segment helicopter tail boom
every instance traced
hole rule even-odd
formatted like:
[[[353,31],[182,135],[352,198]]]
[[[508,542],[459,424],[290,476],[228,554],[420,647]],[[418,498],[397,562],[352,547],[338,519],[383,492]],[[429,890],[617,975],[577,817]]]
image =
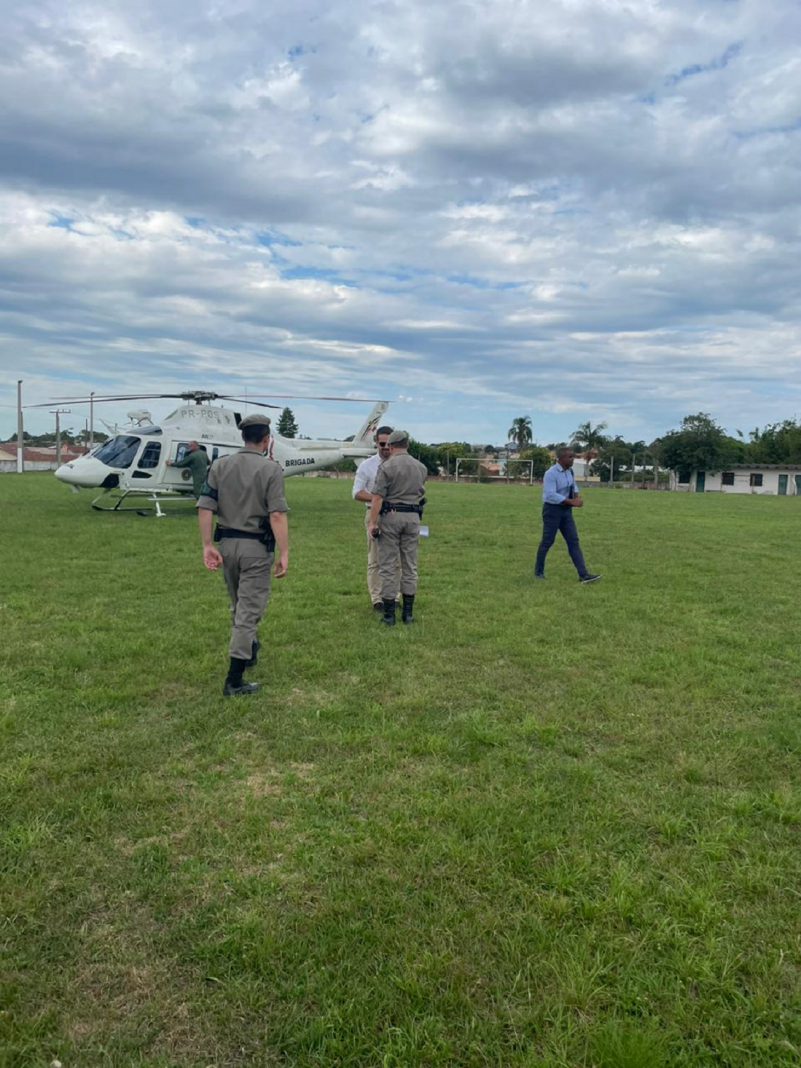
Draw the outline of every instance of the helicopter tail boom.
[[[355,436],[352,443],[352,447],[369,447],[371,455],[375,447],[374,440],[374,435],[380,423],[381,417],[388,407],[388,402],[384,401],[379,401],[374,406],[363,425]]]

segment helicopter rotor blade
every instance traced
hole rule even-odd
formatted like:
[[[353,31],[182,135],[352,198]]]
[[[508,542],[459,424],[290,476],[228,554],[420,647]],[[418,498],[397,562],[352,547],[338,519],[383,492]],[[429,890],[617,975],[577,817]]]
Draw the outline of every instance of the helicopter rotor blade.
[[[217,395],[217,399],[229,401],[236,403],[247,404],[252,404],[252,405],[270,409],[281,410],[281,405],[269,404],[262,402],[253,400],[249,398],[234,397],[221,395]]]
[[[189,390],[181,393],[159,393],[124,395],[96,395],[92,397],[70,397],[53,399],[49,402],[24,405],[26,409],[47,408],[54,404],[72,403],[70,404],[113,403],[167,399],[177,399],[198,404],[218,400],[224,400],[276,409],[280,409],[280,405],[262,403],[262,398],[267,399],[331,401],[353,403],[380,403],[384,399],[334,396],[320,396],[273,394],[253,394],[243,398],[219,394],[212,391]]]
[[[279,399],[338,401],[353,403],[380,403],[384,401],[384,398],[361,398],[334,396],[285,395],[281,394],[254,394],[248,396],[248,403],[251,397],[269,397]]]
[[[141,394],[126,396],[105,396],[58,398],[45,403],[24,405],[28,408],[46,408],[53,404],[68,403],[93,403],[123,402],[141,400],[170,399],[181,399],[181,395],[175,394]]]

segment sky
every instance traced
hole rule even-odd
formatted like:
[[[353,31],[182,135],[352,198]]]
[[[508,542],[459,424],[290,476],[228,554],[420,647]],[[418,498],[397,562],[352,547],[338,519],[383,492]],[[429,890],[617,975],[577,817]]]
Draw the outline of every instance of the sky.
[[[284,393],[389,399],[388,420],[427,441],[503,442],[513,418],[528,414],[538,442],[565,440],[579,423],[603,421],[626,438],[651,440],[697,410],[710,412],[732,432],[801,414],[801,5],[783,0],[366,0],[157,0],[31,0],[4,11],[0,70],[0,437],[15,429],[16,381],[23,378],[26,404],[79,395],[205,389],[234,394]],[[292,401],[302,434],[343,437],[357,429],[369,407],[363,403]],[[38,434],[53,426],[47,411],[28,411],[25,426]],[[87,412],[76,404],[63,424],[82,428]],[[140,404],[107,405],[109,421]],[[167,400],[151,405],[156,419],[175,407]]]

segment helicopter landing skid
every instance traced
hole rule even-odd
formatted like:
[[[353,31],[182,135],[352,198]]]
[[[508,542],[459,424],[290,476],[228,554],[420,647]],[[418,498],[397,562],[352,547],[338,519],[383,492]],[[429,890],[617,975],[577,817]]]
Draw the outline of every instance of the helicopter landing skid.
[[[174,502],[189,503],[194,507],[196,503],[194,496],[180,493],[174,494],[163,494],[151,493],[147,495],[143,501],[141,491],[126,490],[116,495],[106,493],[99,495],[92,503],[92,508],[97,511],[114,512],[120,512],[131,511],[145,517],[150,517],[152,513],[157,518],[163,518],[172,513],[164,511],[161,505]],[[131,494],[133,499],[140,498],[139,503],[135,504],[123,504]],[[105,505],[97,503],[103,499],[116,501],[113,505]]]

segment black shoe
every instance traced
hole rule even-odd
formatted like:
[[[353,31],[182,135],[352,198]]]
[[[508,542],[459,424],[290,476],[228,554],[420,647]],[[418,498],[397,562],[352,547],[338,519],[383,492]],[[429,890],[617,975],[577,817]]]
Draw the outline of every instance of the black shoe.
[[[396,621],[395,614],[396,604],[395,600],[384,600],[382,605],[383,609],[383,614],[379,621],[379,622],[388,626],[395,626]]]
[[[413,614],[414,595],[403,595],[402,612],[402,622],[407,625],[414,623]]]
[[[585,584],[591,583],[600,580],[602,576],[599,574],[588,574],[579,578],[580,583]]]
[[[260,648],[260,643],[257,638],[252,644],[252,654],[250,659],[245,664],[245,668],[248,669],[257,666],[258,658],[258,652]]]
[[[383,612],[384,605],[382,601],[378,601],[373,604],[374,611],[379,612]]]
[[[543,573],[536,573],[535,571],[534,577],[535,579],[540,580],[545,580],[545,574]]]
[[[227,697],[245,695],[256,693],[259,689],[258,683],[251,683],[243,681],[237,684],[230,682],[226,680],[223,691],[223,696]]]

